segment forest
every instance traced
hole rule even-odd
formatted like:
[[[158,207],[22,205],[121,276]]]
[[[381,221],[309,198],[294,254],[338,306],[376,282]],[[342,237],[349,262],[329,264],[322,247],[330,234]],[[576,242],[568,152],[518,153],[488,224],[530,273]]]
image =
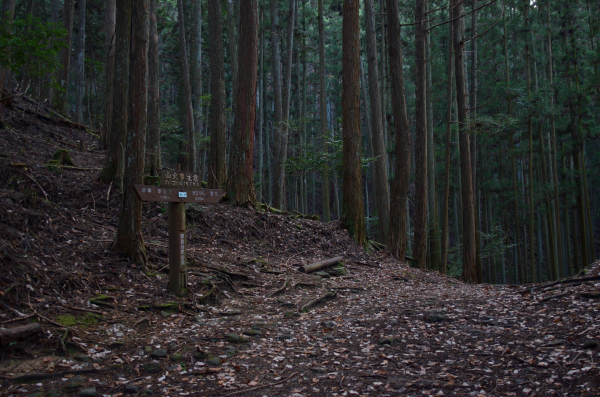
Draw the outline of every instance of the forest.
[[[161,168],[198,173],[208,187],[226,189],[228,203],[309,217],[317,214],[323,223],[340,220],[355,242],[372,250],[383,250],[422,269],[431,269],[475,283],[512,284],[552,281],[578,274],[597,257],[600,132],[600,4],[596,1],[516,0],[412,0],[223,0],[4,0],[0,31],[0,107],[9,107],[17,97],[29,97],[98,135],[106,156],[98,179],[123,191],[121,214],[113,247],[138,262],[145,262],[145,246],[141,231],[141,202],[133,193],[133,184],[156,182]]]

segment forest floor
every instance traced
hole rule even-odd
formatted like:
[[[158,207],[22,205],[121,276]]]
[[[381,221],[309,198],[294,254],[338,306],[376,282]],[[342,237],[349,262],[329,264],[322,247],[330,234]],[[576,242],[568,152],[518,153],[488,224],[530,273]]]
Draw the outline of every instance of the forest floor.
[[[433,272],[414,269],[383,252],[368,252],[355,245],[337,221],[329,223],[232,207],[225,204],[188,206],[188,296],[178,299],[166,290],[168,263],[166,205],[161,203],[145,203],[143,228],[150,268],[140,268],[109,248],[115,235],[121,196],[117,189],[96,180],[104,155],[93,132],[65,120],[44,107],[20,97],[11,109],[1,110],[5,125],[0,135],[0,396],[115,396],[128,395],[191,396],[411,396],[434,395],[486,396],[600,396],[600,330],[599,309],[600,270],[597,262],[582,277],[553,284],[519,286],[471,285]],[[299,266],[341,255],[344,270],[336,269],[330,278],[299,272]],[[73,168],[49,163],[58,149],[69,149]],[[22,326],[31,326],[31,333],[11,337]],[[303,311],[303,306],[321,296],[326,299]]]

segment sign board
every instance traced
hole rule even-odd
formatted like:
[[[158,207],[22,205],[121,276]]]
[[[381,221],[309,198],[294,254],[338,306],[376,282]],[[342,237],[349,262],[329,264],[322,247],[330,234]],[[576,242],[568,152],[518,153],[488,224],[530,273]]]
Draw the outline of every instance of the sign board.
[[[196,174],[188,172],[167,170],[161,170],[160,174],[161,182],[162,187],[192,187],[201,188],[201,178],[200,174]]]
[[[222,189],[191,188],[177,187],[170,187],[146,185],[134,185],[136,191],[141,201],[173,202],[190,203],[218,203],[225,193]]]

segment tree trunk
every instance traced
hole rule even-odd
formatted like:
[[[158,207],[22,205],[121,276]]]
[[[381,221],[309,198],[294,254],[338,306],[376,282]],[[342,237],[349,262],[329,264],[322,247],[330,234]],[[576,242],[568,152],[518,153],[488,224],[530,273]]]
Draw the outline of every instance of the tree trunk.
[[[455,71],[459,126],[460,166],[461,176],[463,236],[463,277],[466,282],[471,283],[477,282],[476,245],[475,227],[474,202],[472,176],[472,171],[469,136],[467,128],[467,114],[465,80],[464,60],[463,23],[463,4],[458,0],[453,0],[454,9],[458,18],[453,21],[454,27]]]
[[[410,130],[406,106],[406,99],[403,74],[403,65],[400,35],[400,26],[398,0],[387,0],[387,34],[389,45],[389,68],[391,79],[391,100],[396,139],[395,154],[395,169],[391,192],[390,209],[390,221],[388,239],[388,245],[391,253],[402,260],[406,257],[407,243],[407,215],[408,195],[411,161],[411,151]]]
[[[143,184],[144,168],[144,157],[147,119],[148,54],[149,32],[149,0],[133,0],[131,8],[131,56],[129,77],[128,125],[126,143],[126,166],[123,181],[123,201],[113,249],[124,253],[135,263],[146,264],[146,258],[143,238],[141,233],[142,213],[142,204],[134,190],[134,184]]]
[[[453,99],[452,95],[453,91],[452,87],[453,75],[453,35],[452,24],[449,23],[447,72],[447,94],[446,117],[445,164],[444,193],[442,216],[442,232],[441,267],[442,273],[447,274],[449,234],[449,203],[450,181],[451,140],[452,124],[452,107]],[[452,12],[449,18],[452,19]]]
[[[359,0],[343,0],[343,17],[342,40],[343,60],[342,64],[343,72],[342,97],[343,119],[343,153],[342,157],[343,181],[342,223],[354,241],[361,246],[365,246],[367,242],[362,196],[360,134],[360,84],[359,80],[360,66],[360,47]]]
[[[125,142],[127,133],[128,119],[129,81],[131,22],[131,0],[117,1],[117,14],[115,38],[115,60],[113,106],[113,114],[111,130],[111,134],[112,138],[109,142],[108,149],[103,168],[100,175],[100,180],[106,183],[112,182],[121,187],[124,172],[125,154]]]
[[[437,271],[440,267],[440,232],[439,227],[438,204],[436,190],[435,161],[435,148],[433,118],[433,86],[431,44],[431,32],[428,30],[431,23],[427,22],[424,24],[426,31],[426,60],[427,58],[426,70],[427,76],[426,81],[427,133],[427,159],[428,199],[429,229],[429,251],[430,267]],[[427,10],[429,10],[428,1],[425,1]]]
[[[159,50],[159,39],[157,27],[157,0],[150,0],[149,29],[148,71],[148,101],[147,124],[146,168],[151,176],[158,176],[161,168],[160,123],[160,77]]]
[[[54,82],[52,76],[47,76],[46,87],[46,97],[49,104],[53,104],[54,98]],[[50,22],[55,24],[59,24],[59,19],[58,15],[59,11],[59,0],[52,0],[51,7],[51,13]],[[107,3],[107,9],[109,6]],[[112,81],[111,79],[106,81]],[[114,22],[113,25],[114,28]]]
[[[182,79],[183,92],[181,93],[182,99],[183,115],[184,119],[183,121],[185,134],[184,137],[184,146],[182,162],[183,170],[189,172],[195,172],[197,168],[196,163],[196,150],[193,113],[189,68],[187,52],[187,45],[185,23],[183,4],[183,0],[178,0],[178,13],[180,37],[181,55]]]
[[[77,57],[77,68],[76,91],[76,96],[75,111],[77,123],[82,124],[84,123],[84,106],[83,102],[85,91],[85,34],[86,18],[85,14],[86,10],[86,0],[78,0],[78,28],[77,47],[76,51]]]
[[[379,240],[385,244],[387,240],[389,229],[389,195],[387,161],[387,155],[383,132],[383,125],[381,99],[379,85],[379,77],[377,57],[377,50],[373,4],[373,0],[365,0],[364,4],[365,10],[367,41],[367,59],[369,86],[370,113],[371,115],[372,156],[376,158],[373,165],[373,172],[375,200],[379,229]]]
[[[327,105],[326,100],[327,96],[325,74],[326,69],[325,62],[325,51],[324,38],[325,34],[324,27],[324,23],[323,0],[318,0],[318,14],[319,36],[319,77],[320,91],[319,95],[320,113],[320,131],[323,144],[323,152],[329,153],[329,136],[327,114]],[[322,192],[323,222],[329,222],[331,218],[329,179],[329,175],[327,171],[323,171],[321,176],[322,186]]]
[[[210,119],[210,132],[211,136],[210,145],[208,177],[208,186],[212,188],[224,188],[226,185],[227,174],[226,163],[226,130],[225,107],[225,85],[224,62],[221,15],[221,6],[219,1],[208,1],[210,52],[211,88]]]
[[[238,77],[237,103],[235,107],[234,128],[234,135],[232,145],[228,186],[227,190],[229,199],[236,205],[255,205],[256,201],[255,196],[253,174],[253,157],[256,102],[256,94],[258,63],[258,0],[247,0],[240,3],[241,20],[240,25],[240,38],[239,51],[240,69],[244,71],[243,76]]]
[[[194,0],[193,48],[192,61],[192,76],[193,80],[192,95],[194,115],[194,130],[197,136],[203,136],[203,120],[202,97],[203,93],[202,84],[202,14],[201,8],[202,0]],[[202,160],[203,155],[197,156],[197,168],[199,172],[203,173],[204,168]],[[205,151],[204,147],[201,151],[202,155]]]
[[[106,82],[104,103],[105,103],[103,127],[103,132],[101,144],[104,149],[108,148],[108,144],[113,138],[111,128],[111,124],[113,113],[114,74],[115,60],[115,35],[116,13],[116,0],[107,0],[105,7],[105,53],[106,59],[105,68]]]
[[[12,25],[14,18],[15,5],[16,1],[14,0],[5,0],[2,11],[3,13],[0,20],[3,25]],[[0,67],[0,99],[4,98],[4,93],[5,81],[7,76],[10,72],[10,68],[7,66],[5,67]],[[10,94],[6,96],[10,96]]]
[[[419,268],[426,269],[427,249],[427,235],[428,231],[427,216],[428,193],[427,184],[428,171],[427,156],[427,125],[426,102],[426,57],[425,48],[426,40],[424,23],[416,23],[415,28],[415,68],[416,72],[415,81],[416,110],[415,167],[415,186],[416,190],[415,205],[413,256],[416,260]],[[425,20],[425,0],[416,0],[415,11],[415,21],[421,21]]]
[[[262,202],[265,194],[264,171],[264,134],[265,118],[266,114],[265,109],[266,105],[265,101],[266,95],[266,86],[265,53],[265,38],[264,29],[260,29],[259,34],[259,45],[260,57],[258,91],[259,89],[258,113],[259,125],[257,130],[258,136],[258,183],[259,189],[257,201]],[[263,23],[264,17],[264,11],[263,6],[260,6],[259,11],[259,25]]]
[[[289,113],[290,103],[292,58],[293,52],[293,37],[295,14],[295,8],[296,0],[290,0],[288,17],[287,42],[287,49],[285,61],[285,74],[283,82],[282,117],[279,126],[278,139],[276,139],[276,147],[275,178],[274,207],[284,210],[286,207],[286,199],[285,194],[286,190],[285,177],[286,170],[285,163],[287,157],[289,133]]]
[[[235,107],[237,103],[237,91],[238,69],[238,39],[236,21],[237,16],[235,13],[232,0],[225,0],[226,6],[226,12],[228,28],[228,39],[230,60],[232,95],[231,93],[232,114],[233,120],[235,115]]]

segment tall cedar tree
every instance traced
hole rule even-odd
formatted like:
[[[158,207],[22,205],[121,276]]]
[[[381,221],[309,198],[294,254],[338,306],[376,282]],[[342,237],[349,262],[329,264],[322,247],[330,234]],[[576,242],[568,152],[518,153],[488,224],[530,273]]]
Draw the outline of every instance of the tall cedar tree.
[[[70,75],[71,52],[73,27],[74,7],[74,0],[65,0],[64,5],[63,20],[64,28],[67,32],[65,39],[66,46],[64,48],[61,53],[61,68],[58,81],[61,88],[58,95],[56,104],[62,113],[66,115],[67,109],[68,91]]]
[[[160,126],[160,82],[159,55],[158,51],[159,41],[157,26],[157,0],[150,0],[149,31],[148,70],[148,103],[146,161],[145,167],[151,176],[158,176],[161,168]]]
[[[208,8],[210,49],[210,61],[211,79],[210,88],[211,92],[210,115],[210,133],[211,135],[209,157],[208,182],[208,186],[212,188],[224,188],[226,184],[227,173],[226,162],[226,130],[225,107],[225,87],[224,58],[222,32],[221,11],[221,6],[219,1],[208,1]]]
[[[105,91],[105,97],[104,101],[105,105],[104,117],[101,146],[106,149],[112,138],[109,134],[111,130],[110,128],[113,110],[113,96],[114,86],[112,83],[114,79],[115,51],[115,35],[116,13],[116,0],[106,0],[105,21],[105,54],[106,58],[105,71],[106,80]]]
[[[124,252],[134,263],[146,264],[145,248],[141,232],[142,214],[142,203],[134,190],[134,184],[143,184],[144,169],[147,109],[149,22],[149,0],[133,0],[131,10],[131,55],[129,79],[129,96],[127,105],[129,112],[128,131],[126,141],[126,167],[123,180],[123,199],[114,247],[117,251]]]
[[[453,22],[455,57],[455,72],[457,104],[459,127],[460,165],[462,197],[463,247],[463,277],[466,282],[473,283],[477,282],[476,244],[475,229],[474,203],[469,135],[467,129],[467,113],[464,60],[464,43],[462,35],[464,18],[463,13],[463,3],[459,0],[453,0],[454,11],[456,16]]]
[[[108,143],[108,149],[103,168],[100,175],[100,179],[106,183],[114,183],[120,186],[122,182],[124,172],[125,154],[125,145],[128,121],[129,79],[130,64],[131,20],[131,0],[117,1],[117,20],[115,30],[115,67],[113,85],[113,116],[111,124],[111,139]]]
[[[318,15],[319,37],[319,85],[320,89],[319,96],[320,122],[323,145],[323,149],[326,154],[329,150],[329,138],[327,114],[327,109],[326,98],[327,100],[326,83],[325,49],[324,38],[325,34],[324,21],[323,0],[318,0]],[[330,222],[330,200],[329,175],[326,170],[321,174],[322,188],[323,222]]]
[[[362,194],[361,167],[360,103],[360,34],[359,11],[359,0],[344,0],[343,7],[342,49],[343,53],[342,66],[343,70],[342,97],[343,118],[342,122],[343,134],[343,152],[342,157],[343,183],[342,222],[354,241],[361,246],[365,246],[367,242]]]
[[[425,19],[425,0],[416,0],[415,13],[416,24],[415,25],[415,67],[416,75],[415,79],[416,113],[415,166],[415,185],[416,189],[415,206],[415,215],[413,257],[417,260],[418,266],[422,269],[426,268],[428,227],[427,222],[427,135],[426,102],[426,67],[425,46],[426,42],[425,29],[425,23],[419,23]]]
[[[410,131],[407,112],[403,72],[403,64],[400,34],[400,28],[398,0],[387,0],[387,35],[389,43],[389,62],[391,85],[391,100],[396,136],[396,157],[394,178],[392,184],[390,204],[390,222],[388,240],[388,246],[391,253],[402,260],[406,256],[407,242],[407,206],[409,182],[411,163],[411,150]]]
[[[15,6],[16,0],[5,0],[2,10],[2,14],[0,20],[3,25],[8,26],[12,25],[14,17]],[[4,94],[3,94],[6,76],[10,73],[10,69],[7,65],[6,67],[0,67],[0,99],[4,98]]]
[[[184,171],[192,172],[196,172],[196,150],[194,126],[192,99],[189,68],[187,52],[187,44],[183,0],[178,0],[178,14],[181,52],[182,84],[183,88],[182,97],[183,112],[184,119],[183,121],[185,134],[183,139],[184,145],[182,157],[182,166]]]
[[[374,180],[375,200],[379,229],[379,238],[382,243],[386,243],[389,230],[389,192],[388,181],[387,156],[383,132],[383,125],[381,99],[379,85],[379,77],[377,57],[377,50],[374,13],[372,0],[364,0],[367,40],[367,62],[368,68],[370,109],[372,130],[372,144],[373,156],[376,157],[373,168]]]
[[[79,0],[78,5],[78,31],[76,51],[77,62],[76,67],[76,90],[75,113],[76,120],[79,124],[84,122],[84,105],[85,83],[85,47],[86,25],[86,0]]]
[[[227,192],[230,200],[237,205],[249,205],[254,206],[256,201],[255,197],[253,175],[253,161],[254,135],[256,112],[256,96],[258,65],[258,0],[246,0],[240,3],[240,19],[239,66],[243,74],[238,75],[237,96],[237,103],[235,107],[234,132],[229,168],[229,176]]]

